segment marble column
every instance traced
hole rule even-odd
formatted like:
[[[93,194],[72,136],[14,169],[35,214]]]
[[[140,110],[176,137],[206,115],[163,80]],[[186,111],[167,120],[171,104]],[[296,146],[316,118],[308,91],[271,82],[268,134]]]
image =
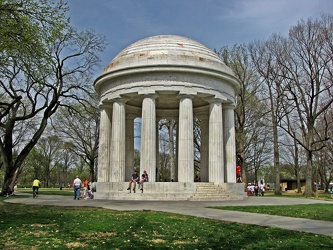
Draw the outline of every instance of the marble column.
[[[220,183],[224,183],[224,168],[223,166],[224,162],[223,157],[223,134],[222,111],[222,104],[220,99],[214,99],[210,101],[209,125],[209,182]]]
[[[208,117],[204,117],[206,118],[201,118],[201,122],[200,126],[201,130],[201,139],[200,158],[200,177],[202,182],[208,182],[209,180],[209,168],[208,170],[209,162],[209,124]]]
[[[111,107],[103,106],[101,110],[100,119],[99,143],[98,158],[98,172],[97,181],[100,182],[109,182],[110,170],[110,162],[111,140],[111,125],[112,111]]]
[[[142,111],[141,144],[140,167],[141,170],[146,169],[149,176],[149,182],[156,182],[156,106],[155,101],[156,95],[150,94],[144,95],[142,106]]]
[[[111,169],[110,178],[110,182],[125,182],[125,99],[116,99],[113,104],[112,128],[111,145],[111,157],[110,161]]]
[[[236,148],[235,135],[234,114],[234,107],[232,106],[224,106],[223,108],[223,112],[224,134],[224,150],[225,160],[224,164],[225,168],[224,167],[225,173],[225,182],[230,183],[235,183],[236,181]]]
[[[131,177],[133,173],[134,165],[134,122],[135,116],[131,114],[132,115],[126,115],[126,126],[125,124],[126,129],[125,133],[126,137],[126,144],[125,149],[126,147],[125,170],[125,181],[130,181]]]
[[[179,136],[178,143],[179,141],[178,152],[178,182],[194,182],[194,159],[193,136],[193,115],[192,96],[188,95],[181,95],[180,99],[179,112]]]

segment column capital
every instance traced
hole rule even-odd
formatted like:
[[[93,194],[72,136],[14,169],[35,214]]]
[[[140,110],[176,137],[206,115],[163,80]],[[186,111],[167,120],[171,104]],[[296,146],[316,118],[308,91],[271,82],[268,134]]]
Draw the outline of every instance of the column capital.
[[[112,107],[113,103],[111,102],[105,103],[107,102],[103,102],[101,103],[100,103],[98,108],[100,109],[98,110],[103,110],[104,108],[104,110],[108,109],[112,110]]]
[[[180,101],[181,100],[186,98],[193,99],[193,98],[195,95],[196,94],[186,93],[180,93],[179,96]]]
[[[237,106],[232,103],[226,103],[223,105],[223,109],[233,109],[233,111],[236,107]]]
[[[214,103],[222,103],[224,99],[217,97],[208,97],[203,100],[207,101],[209,104]]]
[[[142,100],[143,99],[148,98],[156,100],[158,98],[158,94],[154,93],[141,93],[140,95]]]
[[[114,104],[114,102],[120,103],[124,103],[124,104],[131,98],[125,97],[119,97],[117,98],[116,98],[112,100]]]

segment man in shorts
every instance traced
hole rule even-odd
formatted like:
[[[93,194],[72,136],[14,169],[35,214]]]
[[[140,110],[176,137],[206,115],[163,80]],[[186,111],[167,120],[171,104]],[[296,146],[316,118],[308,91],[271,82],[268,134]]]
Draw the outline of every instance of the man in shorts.
[[[135,194],[136,183],[137,183],[139,178],[138,173],[138,171],[136,170],[134,170],[134,174],[133,172],[130,182],[129,180],[129,185],[127,189],[127,190],[131,190],[132,183],[134,183],[134,185],[133,190]]]

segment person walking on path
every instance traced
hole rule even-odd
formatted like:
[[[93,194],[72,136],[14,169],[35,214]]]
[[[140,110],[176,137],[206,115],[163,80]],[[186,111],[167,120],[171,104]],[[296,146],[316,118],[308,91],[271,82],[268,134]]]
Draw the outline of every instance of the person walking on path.
[[[133,191],[135,194],[136,183],[137,183],[139,178],[138,173],[138,172],[136,169],[132,175],[130,182],[129,180],[129,185],[127,189],[127,190],[131,190],[132,183],[134,183]]]
[[[73,182],[74,192],[74,201],[75,199],[79,200],[80,196],[80,192],[81,184],[82,183],[80,179],[78,177],[78,175],[77,175]]]

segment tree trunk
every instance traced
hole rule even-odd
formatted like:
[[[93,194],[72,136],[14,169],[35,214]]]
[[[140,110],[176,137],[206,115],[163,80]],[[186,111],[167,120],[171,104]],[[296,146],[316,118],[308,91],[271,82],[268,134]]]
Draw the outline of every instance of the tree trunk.
[[[278,143],[277,126],[274,125],[277,125],[273,123],[273,128],[274,146],[274,160],[275,178],[275,194],[277,195],[281,195],[280,183],[280,179],[279,162],[279,154]]]
[[[4,182],[2,188],[2,194],[5,195],[9,195],[13,193],[14,189],[15,173],[17,168],[9,166],[4,165],[6,172],[5,170]]]
[[[313,179],[313,173],[312,158],[313,154],[312,148],[314,131],[314,127],[312,122],[310,121],[308,121],[308,127],[306,140],[307,158],[306,180],[305,190],[304,195],[309,196],[313,196],[314,194],[313,190],[314,186]]]
[[[95,168],[94,159],[90,159],[89,162],[89,167],[90,177],[90,181],[96,180],[95,179],[95,171],[94,166]]]
[[[300,193],[302,192],[301,189],[300,172],[299,162],[298,158],[299,156],[299,152],[297,142],[295,138],[295,137],[293,138],[294,144],[294,157],[295,171],[297,182],[297,189],[298,191],[296,192]]]
[[[312,152],[310,151],[308,151],[307,157],[307,161],[306,178],[306,182],[304,195],[308,196],[312,196],[314,195],[313,190],[313,175],[312,158]]]
[[[242,181],[247,185],[248,181],[247,172],[247,167],[245,159],[245,150],[243,148],[243,144],[242,144],[240,145],[239,145],[241,152],[239,155],[240,160],[241,172]]]

